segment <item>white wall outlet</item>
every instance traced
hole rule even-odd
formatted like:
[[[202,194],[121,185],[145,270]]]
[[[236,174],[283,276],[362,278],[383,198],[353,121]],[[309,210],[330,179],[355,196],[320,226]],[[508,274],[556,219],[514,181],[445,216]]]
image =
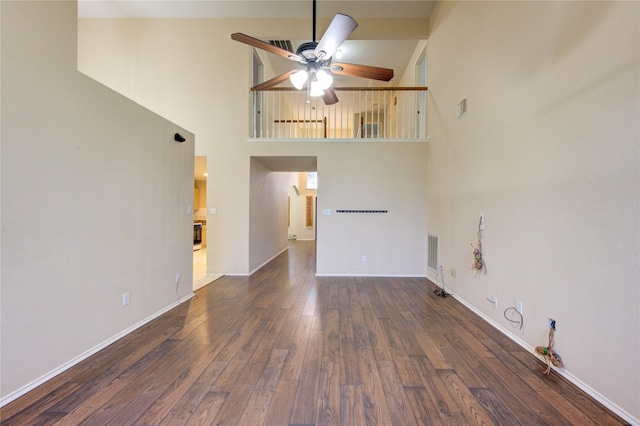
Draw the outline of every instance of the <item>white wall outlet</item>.
[[[455,278],[456,277],[456,273],[457,273],[455,268],[452,268],[451,271],[451,276]]]
[[[518,313],[523,314],[523,305],[521,301],[516,301],[516,309]]]
[[[493,296],[491,300],[490,300],[493,305],[494,309],[497,309],[498,307],[498,301],[497,297]]]
[[[122,294],[122,305],[125,306],[129,304],[130,300],[130,296],[128,292],[126,292]]]
[[[178,272],[176,275],[176,284],[178,284],[180,280],[181,276],[180,272],[179,274]]]
[[[332,210],[330,209],[323,209],[323,215],[328,216],[332,215]]]
[[[484,230],[484,215],[482,212],[480,215],[480,221],[479,228],[480,230]]]
[[[192,206],[190,205],[188,205],[186,211],[187,215],[189,215],[193,213],[192,208]]]
[[[209,210],[209,214],[212,215],[218,214],[217,213],[217,209],[215,208],[210,208]]]
[[[367,257],[368,256],[364,255],[362,257],[362,262],[367,262]]]

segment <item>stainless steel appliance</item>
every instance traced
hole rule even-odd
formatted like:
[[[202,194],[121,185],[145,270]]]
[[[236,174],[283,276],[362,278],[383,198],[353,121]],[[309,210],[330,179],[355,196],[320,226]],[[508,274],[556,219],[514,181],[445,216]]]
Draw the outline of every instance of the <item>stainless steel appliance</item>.
[[[200,223],[194,223],[193,240],[193,250],[195,251],[201,249],[202,245],[202,224]]]

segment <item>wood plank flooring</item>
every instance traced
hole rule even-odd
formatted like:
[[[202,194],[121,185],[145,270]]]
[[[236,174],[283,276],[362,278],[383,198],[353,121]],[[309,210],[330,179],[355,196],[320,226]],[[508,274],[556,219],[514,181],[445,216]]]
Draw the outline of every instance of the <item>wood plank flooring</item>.
[[[614,425],[626,423],[557,374],[543,376],[544,365],[452,298],[435,297],[432,285],[426,279],[396,278],[347,278],[315,277],[314,242],[294,241],[288,250],[250,277],[224,277],[197,291],[195,297],[1,409],[2,425],[60,424],[65,425],[360,425]]]

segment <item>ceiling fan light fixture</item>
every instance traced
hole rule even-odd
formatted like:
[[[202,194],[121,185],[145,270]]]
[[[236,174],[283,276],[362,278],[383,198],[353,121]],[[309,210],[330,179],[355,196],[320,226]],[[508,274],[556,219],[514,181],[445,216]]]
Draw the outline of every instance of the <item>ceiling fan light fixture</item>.
[[[318,80],[314,79],[312,79],[310,83],[310,87],[309,96],[312,97],[317,97],[322,96],[324,95],[324,91],[320,84]]]
[[[316,78],[319,85],[322,90],[328,89],[332,85],[333,81],[333,77],[327,72],[326,71],[321,69],[316,72]]]
[[[292,74],[291,73],[290,79],[291,83],[299,90],[301,90],[304,86],[304,85],[308,78],[308,74],[306,70],[301,70],[297,72]]]

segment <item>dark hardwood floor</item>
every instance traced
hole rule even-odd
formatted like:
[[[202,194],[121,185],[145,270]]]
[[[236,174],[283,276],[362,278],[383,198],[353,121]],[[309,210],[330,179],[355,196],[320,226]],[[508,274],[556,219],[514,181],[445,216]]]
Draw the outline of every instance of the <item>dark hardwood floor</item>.
[[[544,365],[455,300],[436,297],[427,279],[395,278],[345,278],[315,277],[314,243],[298,241],[291,244],[289,250],[250,277],[224,277],[197,291],[195,297],[1,409],[2,425],[60,424],[65,425],[180,425],[185,424],[298,425],[327,424],[360,425],[484,424],[509,425],[606,425],[626,423],[555,372],[543,376]]]

